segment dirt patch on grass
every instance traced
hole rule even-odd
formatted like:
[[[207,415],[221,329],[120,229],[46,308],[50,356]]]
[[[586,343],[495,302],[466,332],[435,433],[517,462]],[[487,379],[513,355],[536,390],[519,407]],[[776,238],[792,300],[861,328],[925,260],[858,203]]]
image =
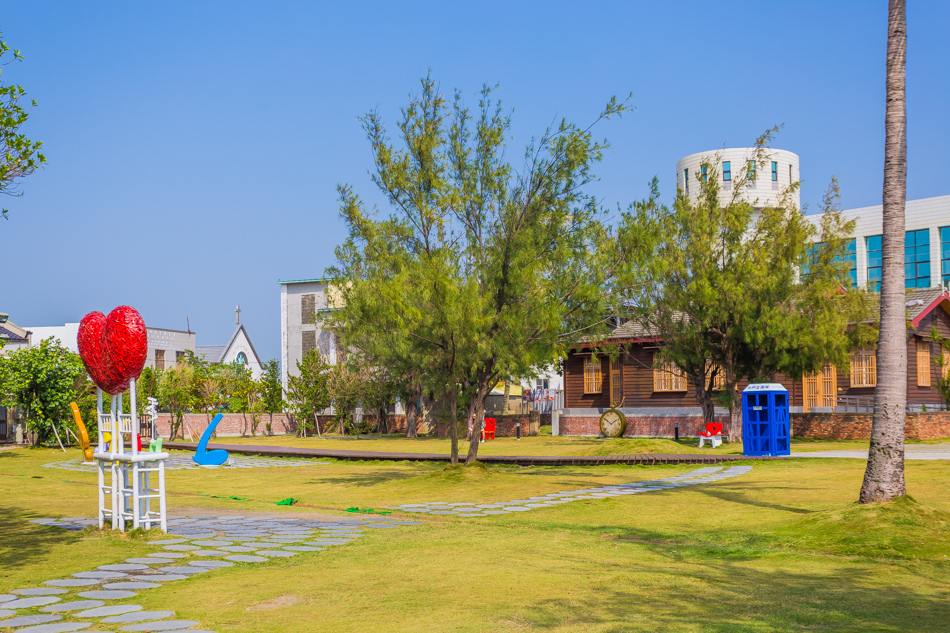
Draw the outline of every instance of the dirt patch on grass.
[[[247,610],[272,610],[290,606],[298,603],[304,600],[302,597],[291,595],[283,595],[247,608]]]

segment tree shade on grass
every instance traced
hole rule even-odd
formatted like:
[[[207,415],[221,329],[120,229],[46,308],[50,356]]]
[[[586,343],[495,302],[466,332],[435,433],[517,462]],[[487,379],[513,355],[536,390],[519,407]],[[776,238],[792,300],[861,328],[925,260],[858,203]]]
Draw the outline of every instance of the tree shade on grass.
[[[196,620],[209,630],[260,631],[419,631],[423,630],[512,631],[539,628],[554,631],[827,631],[941,631],[945,628],[946,582],[950,462],[911,462],[906,470],[913,498],[886,504],[856,505],[850,502],[864,465],[859,460],[791,460],[756,464],[747,475],[715,484],[606,499],[586,500],[519,514],[477,518],[425,517],[423,525],[372,531],[357,541],[334,549],[202,574],[139,594],[134,601],[148,610],[175,609],[176,617]],[[316,512],[310,504],[352,519],[347,507],[374,508],[417,500],[514,499],[559,489],[666,477],[691,470],[687,467],[526,468],[444,468],[421,463],[334,463],[311,468],[228,471],[214,470],[176,472],[169,481],[170,489],[192,493],[271,497],[270,503],[169,495],[172,512],[285,516]],[[84,479],[79,473],[52,473],[40,465],[63,457],[49,448],[0,451],[0,522],[6,536],[0,551],[0,593],[88,569],[90,561],[108,565],[152,551],[138,534],[71,532],[26,523],[39,516],[92,516],[95,506],[94,487],[60,481]],[[302,504],[284,508],[272,503],[291,495]]]

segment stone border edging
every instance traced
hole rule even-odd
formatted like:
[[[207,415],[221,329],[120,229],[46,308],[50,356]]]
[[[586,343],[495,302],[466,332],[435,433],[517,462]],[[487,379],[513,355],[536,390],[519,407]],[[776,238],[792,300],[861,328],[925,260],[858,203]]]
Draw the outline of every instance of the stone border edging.
[[[750,460],[758,461],[787,459],[787,457],[753,457],[740,455],[664,454],[645,453],[641,454],[598,456],[504,456],[492,455],[478,456],[477,461],[487,464],[504,464],[526,466],[540,465],[553,466],[610,465],[714,464]],[[274,446],[251,445],[209,444],[208,449],[223,449],[231,453],[285,457],[334,458],[344,460],[429,461],[450,462],[450,455],[426,453],[403,453],[301,448]],[[163,448],[183,450],[196,450],[197,442],[163,442]]]

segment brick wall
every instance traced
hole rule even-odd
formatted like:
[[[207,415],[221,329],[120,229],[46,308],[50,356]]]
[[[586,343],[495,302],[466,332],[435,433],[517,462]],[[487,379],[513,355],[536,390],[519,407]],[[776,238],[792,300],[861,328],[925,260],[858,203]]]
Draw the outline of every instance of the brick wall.
[[[792,436],[825,439],[870,439],[872,413],[867,413],[800,413],[792,414]],[[950,412],[926,413],[913,413],[907,412],[905,418],[905,438],[924,440],[946,438],[950,437]]]
[[[623,436],[634,437],[675,437],[675,425],[679,424],[679,436],[697,436],[698,432],[704,428],[702,415],[664,416],[639,416],[631,414],[625,416],[628,422]],[[595,436],[600,435],[600,416],[562,416],[559,420],[559,435],[568,435]],[[723,423],[727,429],[729,420],[728,416],[716,416],[715,421]]]
[[[249,413],[246,418],[243,413],[225,413],[216,428],[215,432],[218,437],[231,437],[245,435],[251,435],[252,417]],[[177,432],[179,438],[183,435],[187,438],[192,438],[196,441],[205,430],[214,416],[201,413],[190,413],[184,415],[184,427]],[[296,424],[292,417],[286,414],[274,413],[271,434],[284,434],[296,432]],[[159,436],[166,439],[170,437],[171,428],[170,424],[171,418],[170,414],[160,412],[157,422],[157,430]],[[256,430],[256,435],[263,435],[267,433],[266,425],[270,420],[270,415],[260,413],[257,417],[258,422]]]

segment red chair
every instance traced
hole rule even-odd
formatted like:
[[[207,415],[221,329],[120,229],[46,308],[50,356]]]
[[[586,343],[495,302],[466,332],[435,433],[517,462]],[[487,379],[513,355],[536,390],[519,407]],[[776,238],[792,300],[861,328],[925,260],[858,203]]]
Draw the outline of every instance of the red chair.
[[[722,439],[723,424],[719,422],[712,422],[705,425],[705,432],[699,432],[698,434],[700,439],[699,444],[700,449],[704,446],[704,442],[709,441],[714,449],[722,443]]]
[[[482,441],[491,440],[495,439],[496,427],[496,420],[493,418],[485,418],[484,421],[482,433]]]

